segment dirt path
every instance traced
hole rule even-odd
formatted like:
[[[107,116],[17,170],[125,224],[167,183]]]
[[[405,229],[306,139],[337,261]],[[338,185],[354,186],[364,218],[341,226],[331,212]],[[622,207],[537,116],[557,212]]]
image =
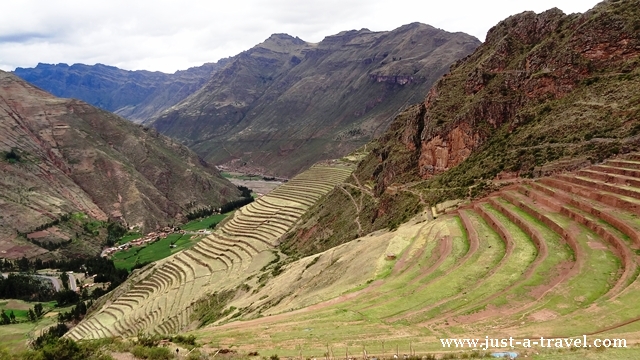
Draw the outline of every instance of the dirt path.
[[[359,218],[360,213],[361,209],[361,205],[359,206],[358,204],[350,193],[342,186],[338,186],[350,199],[352,202],[356,210],[356,216],[354,219],[354,223],[357,225],[358,229],[358,235],[360,236],[362,233],[362,227]]]
[[[366,193],[371,197],[376,198],[372,192],[368,189],[362,185],[357,177],[353,172],[351,175],[354,180],[356,183],[358,188],[362,191]]]

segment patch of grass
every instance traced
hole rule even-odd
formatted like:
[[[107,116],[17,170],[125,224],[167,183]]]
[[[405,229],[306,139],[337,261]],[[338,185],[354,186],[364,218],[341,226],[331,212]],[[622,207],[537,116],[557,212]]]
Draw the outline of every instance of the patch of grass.
[[[133,247],[127,250],[118,252],[114,254],[113,258],[116,268],[131,270],[136,264],[140,264],[152,262],[162,259],[187,248],[192,244],[191,239],[192,235],[171,234],[165,238],[141,247]],[[176,245],[176,248],[171,248],[170,245]]]
[[[173,359],[174,355],[168,348],[162,347],[152,347],[136,346],[131,350],[131,354],[135,356],[136,358],[154,360],[164,360]]]
[[[232,174],[228,172],[221,172],[221,175],[226,178],[230,179],[247,180],[263,180],[263,176],[258,175],[246,174]]]
[[[203,219],[195,220],[191,221],[186,224],[181,226],[182,229],[188,231],[195,231],[203,229],[208,229],[213,225],[219,223],[233,212],[228,212],[230,213],[212,215]]]
[[[202,326],[213,323],[218,320],[219,320],[232,313],[237,308],[231,307],[225,310],[225,309],[230,300],[235,296],[236,292],[235,290],[226,290],[224,291],[216,292],[208,296],[205,296],[196,303],[194,312],[192,318],[199,321]]]

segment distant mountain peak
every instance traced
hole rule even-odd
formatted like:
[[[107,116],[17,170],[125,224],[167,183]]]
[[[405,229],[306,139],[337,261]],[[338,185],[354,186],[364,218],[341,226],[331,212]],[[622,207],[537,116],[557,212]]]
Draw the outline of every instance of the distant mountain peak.
[[[274,33],[268,38],[264,41],[255,47],[265,48],[270,50],[279,51],[284,51],[293,46],[297,47],[306,45],[308,43],[298,37],[294,37],[288,34],[284,33]]]

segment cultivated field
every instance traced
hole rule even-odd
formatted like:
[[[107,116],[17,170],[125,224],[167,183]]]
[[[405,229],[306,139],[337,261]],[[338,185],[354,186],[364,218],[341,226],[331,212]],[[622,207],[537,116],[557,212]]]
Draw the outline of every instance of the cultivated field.
[[[483,336],[524,338],[586,336],[590,338],[624,338],[631,344],[640,340],[640,308],[637,301],[640,291],[638,256],[640,244],[640,155],[632,155],[575,172],[509,186],[494,194],[430,222],[424,213],[393,232],[377,232],[320,254],[291,263],[274,283],[269,283],[255,294],[236,299],[230,305],[240,308],[253,304],[265,296],[277,300],[276,305],[259,313],[246,312],[238,322],[229,317],[195,333],[205,342],[247,351],[264,350],[281,355],[322,357],[328,350],[343,357],[347,351],[360,356],[364,345],[370,354],[391,355],[399,347],[401,353],[444,352],[438,338]],[[606,359],[607,351],[586,356],[581,349],[575,356]],[[396,260],[385,260],[390,252],[398,256]]]
[[[345,165],[335,164],[330,166],[316,165],[265,196],[235,212],[233,217],[217,228],[214,234],[207,237],[191,248],[162,260],[133,274],[131,280],[115,291],[100,310],[93,313],[66,335],[75,339],[85,339],[115,336],[132,336],[141,331],[149,333],[176,333],[187,329],[193,322],[191,318],[196,302],[205,295],[224,290],[237,288],[248,277],[254,275],[274,258],[274,251],[279,239],[313,203],[350,175],[352,168]]]

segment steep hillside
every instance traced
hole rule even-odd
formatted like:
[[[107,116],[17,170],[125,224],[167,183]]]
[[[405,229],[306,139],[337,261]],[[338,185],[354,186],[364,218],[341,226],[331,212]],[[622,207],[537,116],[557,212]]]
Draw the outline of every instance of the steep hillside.
[[[110,220],[147,230],[183,219],[184,215],[195,208],[221,204],[239,197],[239,190],[220,175],[217,171],[186,148],[159,134],[154,130],[133,124],[117,116],[77,100],[59,99],[6,72],[0,72],[0,167],[2,175],[0,179],[0,233],[2,257],[14,257],[46,252],[25,241],[36,230],[48,230],[48,234],[40,234],[52,242],[73,241],[82,235],[84,231],[68,233],[54,225],[69,220],[69,214],[95,220],[105,221]]]
[[[90,104],[117,114],[135,122],[140,122],[158,114],[163,110],[176,104],[202,87],[211,76],[217,70],[224,64],[224,60],[217,63],[209,63],[172,74],[146,71],[129,71],[110,66],[99,64],[94,65],[74,64],[70,66],[63,63],[55,65],[39,63],[35,68],[15,68],[14,74],[31,83],[59,97],[80,99]]]
[[[423,24],[415,23],[387,32],[373,32],[366,29],[341,32],[314,45],[284,34],[276,34],[257,46],[234,57],[203,88],[152,121],[153,126],[162,133],[180,140],[211,162],[278,175],[292,175],[321,159],[339,157],[355,149],[383,132],[399,109],[422,99],[426,92],[454,61],[470,53],[481,43],[471,36],[460,33],[453,34]]]
[[[277,351],[279,355],[313,357],[328,351],[338,354],[362,354],[364,347],[370,357],[416,352],[419,356],[440,354],[437,358],[486,358],[483,352],[513,351],[520,358],[537,358],[538,351],[553,349],[557,359],[566,359],[566,353],[580,351],[581,346],[523,343],[523,339],[557,338],[588,339],[585,358],[601,359],[636,358],[631,354],[619,357],[607,354],[615,347],[595,349],[595,339],[625,339],[624,351],[631,351],[639,339],[640,308],[636,299],[640,293],[639,267],[640,225],[640,153],[616,158],[582,170],[514,184],[429,221],[429,212],[422,213],[392,231],[380,230],[313,256],[306,257],[282,267],[276,280],[252,291],[239,291],[219,308],[220,317],[216,323],[195,332],[200,341],[234,349],[241,353]],[[513,345],[491,344],[469,348],[444,347],[439,339],[456,338],[478,338],[483,342],[486,336],[493,338],[515,338]]]
[[[396,223],[423,206],[481,194],[510,179],[537,177],[596,163],[609,156],[638,149],[640,142],[640,0],[605,1],[586,13],[566,15],[556,8],[540,14],[527,12],[510,17],[489,30],[484,44],[468,57],[458,62],[431,89],[424,102],[414,105],[395,119],[387,131],[370,149],[369,154],[359,166],[348,186],[362,189],[365,205],[357,210],[364,233]],[[296,236],[306,239],[305,244],[335,244],[357,236],[357,227],[344,225],[355,208],[335,205],[351,203],[343,192],[335,191],[307,217],[308,224],[297,231]],[[315,247],[303,245],[291,236],[288,241],[292,247],[307,253]]]

